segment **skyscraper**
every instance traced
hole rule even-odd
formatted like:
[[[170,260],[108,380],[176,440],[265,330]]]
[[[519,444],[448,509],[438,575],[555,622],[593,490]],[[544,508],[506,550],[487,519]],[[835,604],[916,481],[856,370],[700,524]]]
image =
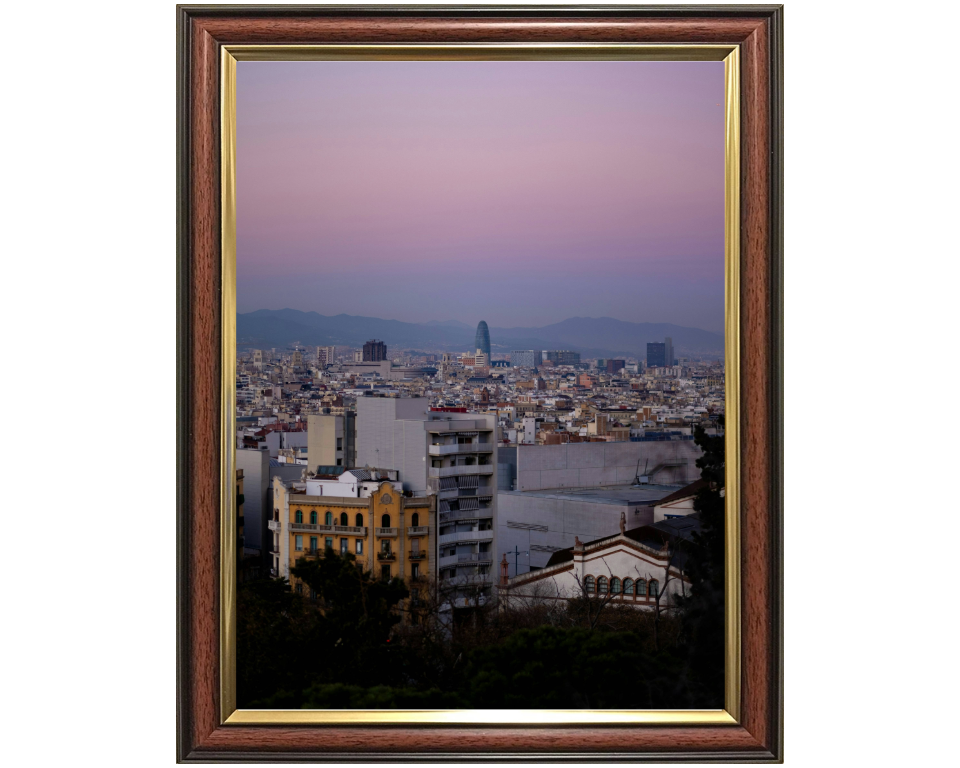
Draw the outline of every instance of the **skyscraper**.
[[[647,347],[646,362],[648,367],[665,367],[666,352],[664,343],[647,343]]]
[[[364,343],[362,354],[362,362],[378,362],[387,360],[387,348],[384,342],[374,339]]]
[[[673,346],[671,337],[666,337],[664,345],[665,349],[665,367],[672,367],[675,360]]]
[[[485,354],[489,360],[491,353],[489,330],[486,321],[480,321],[477,327],[475,342],[475,348],[479,350]]]

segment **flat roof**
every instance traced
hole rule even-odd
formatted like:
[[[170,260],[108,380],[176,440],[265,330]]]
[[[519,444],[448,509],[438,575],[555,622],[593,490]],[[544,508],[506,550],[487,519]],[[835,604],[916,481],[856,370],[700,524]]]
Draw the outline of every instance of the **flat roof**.
[[[681,488],[685,486],[679,484],[667,485],[650,484],[642,486],[618,485],[595,487],[522,491],[509,491],[501,490],[497,493],[529,497],[578,501],[625,506],[626,505],[651,505]]]

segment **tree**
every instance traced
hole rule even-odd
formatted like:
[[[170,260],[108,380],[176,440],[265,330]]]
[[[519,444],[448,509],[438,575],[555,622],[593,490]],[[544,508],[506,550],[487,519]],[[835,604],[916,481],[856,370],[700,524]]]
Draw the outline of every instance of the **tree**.
[[[690,594],[680,600],[687,650],[687,673],[692,697],[703,702],[702,707],[722,707],[724,691],[725,603],[725,518],[723,490],[725,482],[725,441],[723,432],[724,420],[722,416],[718,420],[718,435],[710,436],[699,426],[695,431],[695,442],[704,453],[697,461],[704,483],[693,504],[701,522],[701,530],[694,534],[685,571],[691,582]]]

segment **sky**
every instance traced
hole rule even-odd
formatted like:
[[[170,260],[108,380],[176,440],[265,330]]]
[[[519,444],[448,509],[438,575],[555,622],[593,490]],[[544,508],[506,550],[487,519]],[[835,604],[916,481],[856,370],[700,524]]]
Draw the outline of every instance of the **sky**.
[[[343,313],[415,322],[457,320],[473,325],[483,318],[492,327],[539,326],[578,316],[607,316],[634,322],[667,322],[719,332],[723,331],[723,62],[503,62],[239,62],[237,80],[237,311],[291,308],[331,315]]]

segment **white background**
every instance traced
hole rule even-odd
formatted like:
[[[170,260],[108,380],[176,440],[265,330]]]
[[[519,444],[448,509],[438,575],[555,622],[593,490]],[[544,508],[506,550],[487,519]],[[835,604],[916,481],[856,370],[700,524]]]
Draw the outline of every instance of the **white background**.
[[[26,4],[5,16],[3,207],[4,445],[4,763],[9,764],[163,765],[174,762],[175,256],[175,4],[173,2]],[[957,685],[954,569],[958,515],[956,425],[958,152],[957,13],[952,3],[888,4],[792,0],[786,8],[786,755],[789,766],[947,764]]]

